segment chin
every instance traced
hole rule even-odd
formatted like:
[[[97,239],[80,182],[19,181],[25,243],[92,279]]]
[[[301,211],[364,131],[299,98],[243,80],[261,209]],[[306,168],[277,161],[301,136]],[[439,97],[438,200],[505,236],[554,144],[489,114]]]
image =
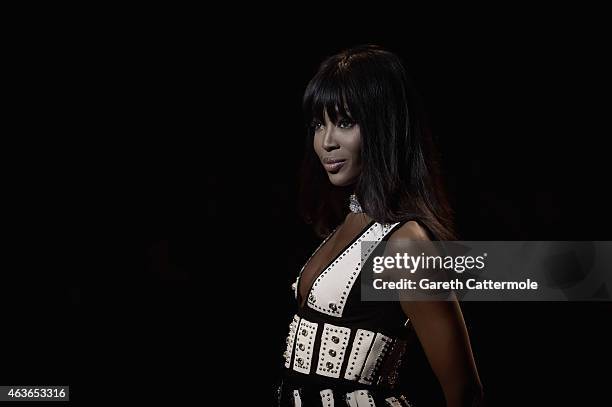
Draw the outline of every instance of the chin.
[[[347,177],[343,175],[345,174],[328,174],[329,179],[332,184],[333,185],[339,187],[350,186],[348,185],[354,184],[356,180],[352,177]]]

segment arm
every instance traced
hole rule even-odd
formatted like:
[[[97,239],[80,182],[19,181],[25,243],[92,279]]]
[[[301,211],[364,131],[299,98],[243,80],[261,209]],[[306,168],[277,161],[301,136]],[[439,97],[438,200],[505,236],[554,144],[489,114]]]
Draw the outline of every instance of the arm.
[[[401,306],[406,316],[410,319],[425,352],[427,358],[443,390],[448,407],[482,406],[482,387],[474,360],[467,330],[458,301],[454,298],[450,301],[400,301]],[[426,233],[416,222],[408,222],[391,236],[387,251],[397,252],[406,246],[408,240],[417,241],[428,240]]]
[[[467,331],[459,305],[457,301],[404,301],[400,304],[406,315],[410,318],[430,364],[443,389],[448,407],[479,406],[482,399],[482,387],[475,364]]]

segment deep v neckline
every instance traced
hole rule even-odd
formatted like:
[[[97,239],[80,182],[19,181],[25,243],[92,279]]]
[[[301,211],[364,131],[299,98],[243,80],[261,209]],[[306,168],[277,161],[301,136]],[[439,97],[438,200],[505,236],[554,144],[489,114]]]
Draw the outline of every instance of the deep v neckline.
[[[297,298],[299,299],[298,306],[300,310],[305,307],[314,285],[323,273],[327,269],[344,253],[347,251],[350,246],[362,236],[376,223],[372,218],[365,227],[360,230],[335,256],[318,271],[316,272],[316,276],[313,278],[304,298],[301,297],[300,292],[302,284],[302,276],[304,271],[315,256],[330,239],[336,234],[338,230],[344,223],[334,230],[313,253],[306,262],[302,268],[298,278],[298,283],[296,287]]]

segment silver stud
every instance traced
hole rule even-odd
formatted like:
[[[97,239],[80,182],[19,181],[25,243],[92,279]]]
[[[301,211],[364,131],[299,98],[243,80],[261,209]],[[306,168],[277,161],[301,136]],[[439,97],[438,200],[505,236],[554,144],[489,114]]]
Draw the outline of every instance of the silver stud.
[[[333,364],[332,362],[328,362],[327,361],[326,366],[328,369],[332,369],[334,365]]]
[[[308,335],[308,331],[305,329],[302,330],[302,335],[305,336],[307,336]]]
[[[335,336],[332,336],[331,340],[336,344],[339,343],[339,337]]]
[[[335,357],[336,355],[336,351],[332,349],[330,349],[329,352],[330,356]]]
[[[330,302],[328,306],[329,306],[329,308],[333,311],[337,311],[337,306],[334,302]]]
[[[305,348],[304,344],[300,343],[299,346],[299,348],[302,352]]]

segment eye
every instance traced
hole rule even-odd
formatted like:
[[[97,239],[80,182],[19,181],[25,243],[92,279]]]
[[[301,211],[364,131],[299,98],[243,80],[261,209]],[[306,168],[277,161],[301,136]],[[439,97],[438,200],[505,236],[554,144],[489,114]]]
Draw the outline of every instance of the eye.
[[[313,120],[311,124],[311,127],[315,132],[323,128],[323,123],[317,120]]]
[[[352,128],[355,124],[355,122],[349,119],[343,118],[337,121],[337,127],[344,129],[348,129]]]

